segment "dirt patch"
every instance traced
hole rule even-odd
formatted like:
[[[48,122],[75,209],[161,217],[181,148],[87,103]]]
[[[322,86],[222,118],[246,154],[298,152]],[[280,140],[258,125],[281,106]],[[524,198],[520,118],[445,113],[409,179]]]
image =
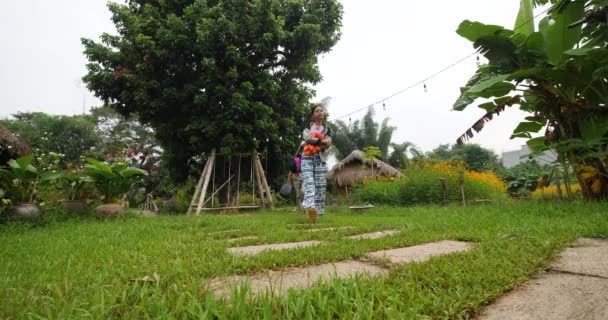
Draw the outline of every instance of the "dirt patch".
[[[386,274],[389,270],[368,263],[357,261],[343,261],[341,262],[324,264],[315,266],[291,268],[283,271],[268,271],[251,276],[231,276],[226,278],[216,279],[212,280],[209,284],[209,290],[218,295],[226,297],[230,294],[231,288],[241,286],[245,283],[248,282],[253,294],[269,291],[273,293],[281,293],[286,291],[290,288],[306,288],[311,287],[317,280],[327,280],[333,277],[346,278],[361,274],[375,275],[382,274]]]
[[[360,240],[363,239],[376,239],[389,236],[400,232],[400,230],[383,230],[385,231],[381,231],[354,235],[346,237],[348,239]]]
[[[535,319],[549,319],[553,320],[562,319],[566,320],[601,319],[608,319],[608,279],[552,272],[527,282],[520,288],[499,298],[497,302],[486,308],[479,319],[489,320],[494,319]]]
[[[235,254],[252,255],[256,255],[260,253],[265,250],[280,250],[296,248],[308,247],[320,244],[320,241],[302,241],[304,242],[281,243],[261,245],[242,247],[227,248],[229,252]]]
[[[244,236],[246,237],[242,237],[229,239],[226,240],[227,242],[232,243],[241,241],[246,240],[255,240],[259,238],[256,236]]]
[[[608,240],[582,238],[576,241],[577,247],[567,249],[561,253],[560,257],[552,266],[553,270],[608,278]]]
[[[367,254],[366,256],[373,259],[388,259],[391,264],[398,264],[412,262],[421,262],[430,259],[431,257],[456,252],[467,251],[474,247],[474,243],[467,242],[444,240],[446,241],[440,241],[409,247],[373,252]]]

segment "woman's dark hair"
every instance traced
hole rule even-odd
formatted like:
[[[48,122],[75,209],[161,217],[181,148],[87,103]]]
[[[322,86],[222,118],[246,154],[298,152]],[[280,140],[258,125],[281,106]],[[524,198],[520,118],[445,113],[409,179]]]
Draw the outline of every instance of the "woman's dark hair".
[[[314,117],[315,109],[318,107],[322,108],[325,114],[326,109],[322,104],[318,103],[315,104],[312,104],[310,111],[310,121],[311,123],[314,122]],[[325,117],[323,123],[325,124]]]

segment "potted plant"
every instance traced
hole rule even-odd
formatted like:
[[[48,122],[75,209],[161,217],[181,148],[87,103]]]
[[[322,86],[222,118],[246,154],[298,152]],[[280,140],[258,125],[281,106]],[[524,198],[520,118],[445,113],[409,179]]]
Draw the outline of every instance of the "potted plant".
[[[96,208],[96,214],[100,217],[110,217],[116,215],[124,210],[124,204],[121,205],[113,204],[129,190],[134,183],[140,181],[140,177],[148,175],[147,171],[137,168],[129,167],[129,163],[121,162],[110,164],[89,158],[85,159],[88,163],[85,166],[86,173],[90,178],[97,191],[101,194],[105,204]]]
[[[87,188],[94,180],[92,178],[85,174],[83,168],[79,165],[77,165],[74,171],[71,164],[68,164],[67,169],[63,174],[61,178],[62,184],[67,191],[67,198],[62,201],[63,208],[66,212],[75,213],[81,213],[86,209],[88,193]]]
[[[33,156],[29,155],[15,159],[8,160],[9,169],[0,169],[0,174],[6,193],[11,201],[11,205],[7,209],[8,216],[12,218],[16,218],[24,220],[38,220],[41,216],[42,210],[37,200],[38,187],[42,183],[56,179],[62,174],[58,173],[40,173],[37,168],[32,165]]]

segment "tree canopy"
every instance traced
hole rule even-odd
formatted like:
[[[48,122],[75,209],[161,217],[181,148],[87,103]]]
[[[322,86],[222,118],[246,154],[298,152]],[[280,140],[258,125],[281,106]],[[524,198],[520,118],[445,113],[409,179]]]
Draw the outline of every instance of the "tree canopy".
[[[307,105],[314,91],[307,85],[320,82],[321,76],[317,64],[318,55],[329,52],[339,39],[343,6],[336,0],[167,0],[163,1],[131,0],[125,5],[110,2],[109,7],[119,35],[102,34],[101,44],[89,39],[81,39],[89,62],[87,75],[83,78],[89,89],[110,106],[124,115],[137,114],[142,122],[153,127],[161,144],[169,156],[173,176],[179,180],[185,178],[185,165],[190,158],[215,148],[226,153],[248,151],[258,147],[262,142],[276,153],[291,152],[295,149],[302,126],[307,117]]]
[[[495,170],[501,167],[498,157],[492,150],[484,148],[477,144],[466,144],[458,145],[442,144],[437,147],[427,154],[428,158],[448,161],[459,160],[466,163],[468,169],[480,172]]]

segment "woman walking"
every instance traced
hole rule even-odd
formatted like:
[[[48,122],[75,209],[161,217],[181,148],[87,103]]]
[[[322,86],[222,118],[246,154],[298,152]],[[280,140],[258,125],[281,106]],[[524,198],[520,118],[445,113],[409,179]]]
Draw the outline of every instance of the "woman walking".
[[[301,160],[301,173],[303,182],[304,196],[302,207],[308,214],[309,220],[315,224],[318,215],[320,216],[324,214],[326,184],[327,166],[326,162],[328,157],[327,149],[331,146],[331,139],[329,130],[325,125],[325,111],[322,105],[314,105],[312,109],[311,121],[309,125],[303,132],[304,148]]]

